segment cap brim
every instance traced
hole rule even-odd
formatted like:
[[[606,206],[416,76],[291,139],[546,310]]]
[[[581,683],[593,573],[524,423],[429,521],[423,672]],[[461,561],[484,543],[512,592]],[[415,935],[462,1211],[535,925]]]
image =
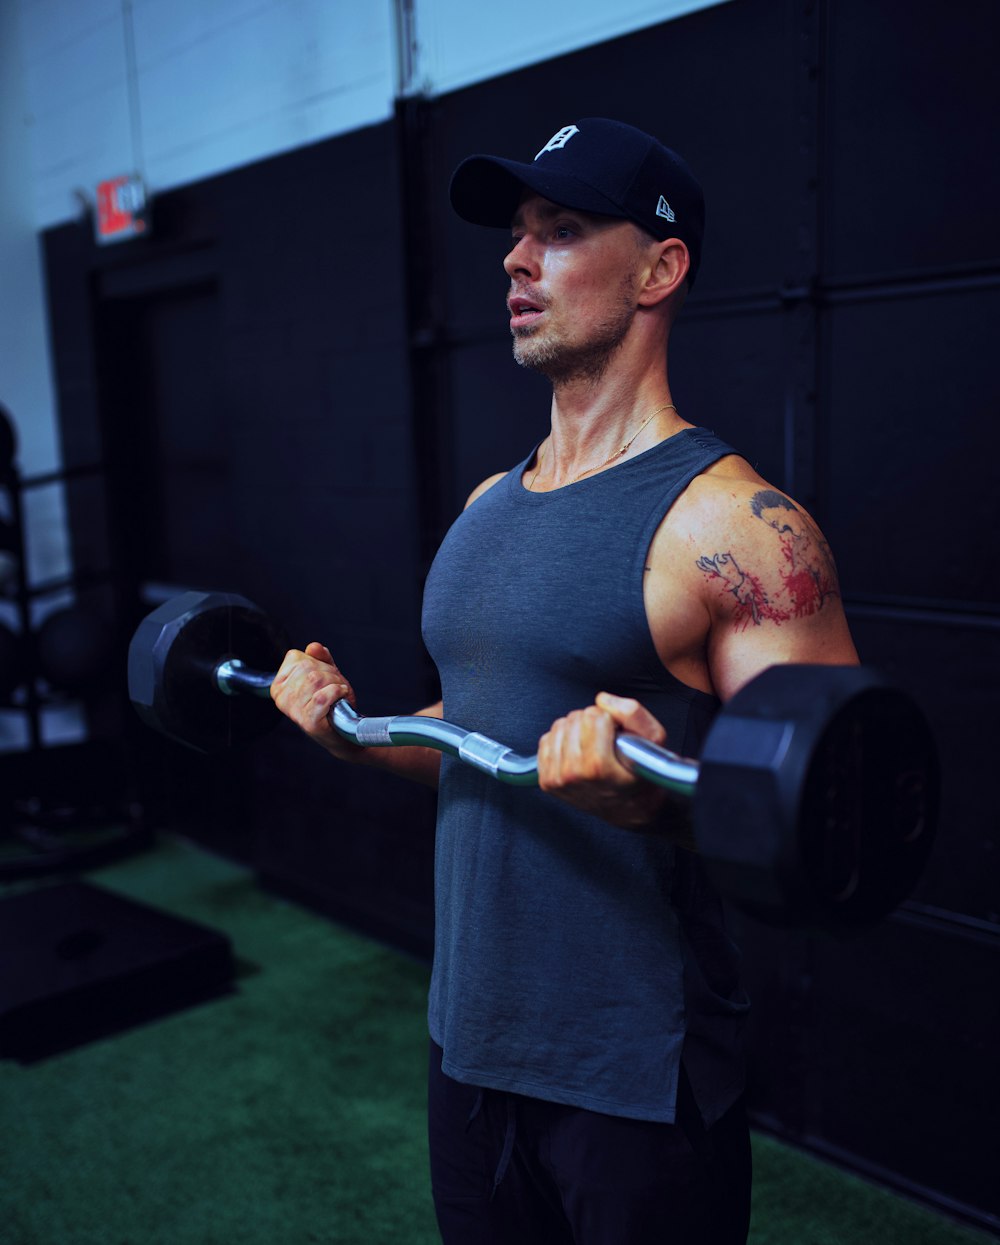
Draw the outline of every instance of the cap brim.
[[[569,175],[547,170],[536,164],[527,164],[485,155],[473,155],[462,161],[453,175],[450,186],[450,199],[455,212],[469,223],[497,227],[508,227],[526,188],[561,206],[626,220],[625,212],[599,192]]]

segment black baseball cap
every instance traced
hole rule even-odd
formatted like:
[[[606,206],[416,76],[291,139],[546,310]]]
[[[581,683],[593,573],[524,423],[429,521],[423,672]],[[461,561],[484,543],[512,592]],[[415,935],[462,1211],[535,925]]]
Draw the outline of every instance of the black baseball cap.
[[[705,213],[703,190],[683,159],[653,137],[623,122],[602,118],[586,118],[557,130],[529,164],[487,155],[473,155],[462,161],[455,171],[450,186],[451,204],[459,216],[473,224],[508,227],[525,187],[564,207],[633,221],[658,240],[675,237],[686,243],[690,255],[689,286],[693,284],[700,262]]]

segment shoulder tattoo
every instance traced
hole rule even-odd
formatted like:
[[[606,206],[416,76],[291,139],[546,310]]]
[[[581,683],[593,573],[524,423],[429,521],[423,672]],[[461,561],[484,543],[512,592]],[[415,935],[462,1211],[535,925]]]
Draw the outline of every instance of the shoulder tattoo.
[[[794,618],[801,618],[819,612],[829,598],[840,596],[837,574],[829,546],[811,520],[783,495],[773,490],[763,489],[755,493],[748,504],[751,514],[774,531],[775,559],[758,567],[741,566],[729,550],[697,558],[696,565],[711,581],[717,581],[720,592],[731,595],[737,604],[733,622],[742,629],[770,622],[777,625]]]

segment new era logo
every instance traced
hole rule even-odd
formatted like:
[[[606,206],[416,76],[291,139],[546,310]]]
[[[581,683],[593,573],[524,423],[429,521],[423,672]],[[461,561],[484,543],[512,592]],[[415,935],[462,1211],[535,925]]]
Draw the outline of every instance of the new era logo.
[[[559,130],[536,155],[535,160],[538,160],[543,154],[563,148],[570,139],[580,131],[576,125],[569,125]]]
[[[664,196],[660,195],[656,210],[656,215],[672,223],[675,222],[675,214]]]

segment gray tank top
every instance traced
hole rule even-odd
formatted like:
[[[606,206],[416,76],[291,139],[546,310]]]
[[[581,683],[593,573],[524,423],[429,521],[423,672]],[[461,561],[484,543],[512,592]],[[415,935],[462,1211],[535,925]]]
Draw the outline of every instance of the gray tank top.
[[[442,761],[435,864],[435,951],[429,1002],[430,1035],[444,1049],[444,1072],[460,1081],[634,1118],[673,1122],[681,1055],[707,1125],[720,1116],[742,1090],[741,1031],[747,1002],[738,985],[738,955],[724,929],[720,902],[707,886],[697,858],[656,837],[624,832],[534,789],[509,787],[446,756]],[[427,578],[423,615],[423,636],[441,677],[445,717],[531,755],[554,719],[591,703],[599,690],[637,697],[665,724],[671,749],[696,756],[718,701],[677,681],[663,668],[652,642],[642,597],[647,548],[663,517],[693,478],[732,449],[703,429],[686,429],[635,458],[575,484],[547,493],[531,493],[521,484],[527,458],[463,512],[447,534]]]

